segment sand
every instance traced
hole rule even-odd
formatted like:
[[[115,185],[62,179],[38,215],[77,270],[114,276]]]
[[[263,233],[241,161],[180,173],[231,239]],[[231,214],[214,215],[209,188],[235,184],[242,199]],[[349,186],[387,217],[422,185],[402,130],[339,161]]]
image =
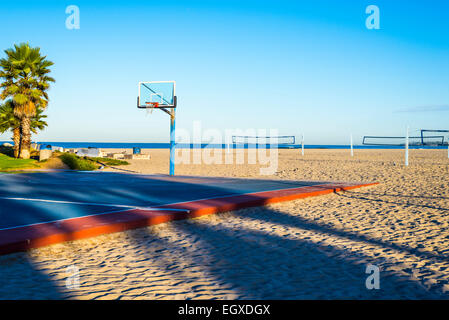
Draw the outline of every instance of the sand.
[[[403,150],[355,150],[355,157],[351,158],[348,150],[307,150],[303,158],[298,150],[280,150],[278,171],[273,176],[259,176],[259,165],[178,165],[176,174],[267,178],[301,180],[378,181],[380,185],[346,192],[208,216],[190,220],[180,221],[55,245],[0,257],[0,299],[68,298],[79,299],[395,299],[449,298],[449,161],[446,150],[410,150],[410,167],[403,166]],[[168,173],[168,150],[143,150],[151,154],[152,160],[130,160],[131,164],[122,168],[141,173]],[[364,284],[368,276],[365,272],[368,264],[378,265],[380,272],[380,290],[368,290]],[[70,265],[79,269],[79,287],[67,287],[67,278],[71,274]]]

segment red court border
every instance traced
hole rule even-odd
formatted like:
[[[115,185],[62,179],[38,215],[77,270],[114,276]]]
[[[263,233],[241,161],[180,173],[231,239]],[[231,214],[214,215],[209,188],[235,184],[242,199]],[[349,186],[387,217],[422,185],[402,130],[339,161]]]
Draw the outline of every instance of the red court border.
[[[205,215],[280,202],[321,195],[374,185],[378,183],[360,184],[330,183],[319,185],[252,193],[186,202],[154,207],[158,210],[129,209],[115,212],[69,219],[53,222],[42,223],[3,230],[0,230],[0,254],[6,254],[73,240],[85,238],[163,223],[171,221],[197,217]],[[170,209],[181,209],[186,211],[174,211]],[[164,208],[169,209],[164,212]]]

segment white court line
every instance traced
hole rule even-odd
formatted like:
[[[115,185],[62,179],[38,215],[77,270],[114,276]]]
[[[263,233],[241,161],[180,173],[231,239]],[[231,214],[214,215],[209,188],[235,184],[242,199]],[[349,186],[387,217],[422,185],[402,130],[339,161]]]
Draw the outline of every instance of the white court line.
[[[35,223],[5,228],[0,228],[0,231],[41,224],[56,222],[87,217],[97,216],[107,214],[114,213],[123,212],[135,209],[149,211],[168,211],[187,212],[191,211],[187,209],[181,209],[169,208],[165,209],[163,208],[149,207],[145,207],[122,205],[106,204],[94,203],[80,202],[70,201],[52,200],[44,199],[24,198],[4,197],[0,197],[0,199],[4,200],[23,201],[31,201],[51,203],[69,204],[84,205],[101,206],[121,208],[125,208],[127,209],[111,211],[88,215],[84,215],[79,217],[75,217],[62,219],[46,221]]]
[[[125,210],[121,210],[105,212],[97,214],[94,214],[86,216],[69,218],[55,220],[51,220],[42,222],[35,223],[22,225],[12,227],[2,228],[1,227],[0,231],[13,229],[30,226],[36,225],[43,224],[58,222],[64,221],[81,218],[86,217],[94,216],[98,215],[116,213],[121,212],[125,212],[130,210],[132,209],[123,209]]]
[[[145,211],[175,211],[190,212],[190,210],[186,209],[175,209],[151,208],[153,207],[142,208],[134,207],[136,208],[131,208],[120,210],[104,212],[96,214],[86,215],[78,217],[67,218],[63,219],[52,220],[35,223],[5,228],[1,228],[0,231],[4,230],[13,229],[30,226],[42,224],[52,223],[55,222],[59,222],[76,219],[98,216],[107,214],[124,212],[133,210],[134,209],[139,209]]]
[[[69,204],[84,205],[101,206],[122,208],[139,209],[146,210],[152,208],[156,209],[163,206],[172,205],[176,205],[186,203],[216,199],[224,198],[233,196],[246,195],[250,195],[259,193],[264,192],[270,192],[283,190],[294,189],[305,187],[314,187],[325,186],[329,184],[322,184],[320,185],[316,185],[298,186],[289,188],[273,189],[271,190],[257,191],[249,193],[232,193],[227,195],[216,197],[212,197],[199,199],[195,199],[181,202],[161,204],[156,205],[152,207],[146,207],[115,204],[95,203],[85,202],[71,201],[59,200],[43,199],[33,198],[11,197],[0,197],[0,199],[6,200],[27,201],[31,201],[51,203]],[[188,211],[181,209],[170,209],[176,211]]]
[[[189,212],[192,210],[185,209],[161,208],[159,207],[170,205],[177,205],[192,202],[210,200],[225,198],[234,196],[245,195],[250,195],[259,193],[264,192],[270,192],[293,189],[301,188],[306,187],[324,187],[329,185],[333,185],[333,183],[328,183],[326,184],[310,185],[287,188],[275,189],[263,191],[258,191],[249,193],[233,194],[224,196],[199,199],[180,202],[174,203],[170,203],[158,205],[154,207],[141,207],[122,205],[103,204],[89,203],[77,202],[54,200],[37,199],[25,198],[16,198],[0,197],[0,199],[9,200],[42,201],[40,202],[59,203],[71,204],[90,205],[106,206],[115,207],[123,207],[128,209],[113,211],[70,218],[47,221],[36,223],[5,228],[1,228],[0,231],[4,230],[13,229],[29,226],[70,220],[103,215],[106,214],[124,212],[134,209],[146,210],[149,211],[178,211]]]
[[[130,206],[130,205],[108,204],[100,203],[80,202],[72,201],[56,200],[42,199],[30,198],[8,197],[0,197],[0,199],[4,200],[27,201],[43,202],[50,203],[68,204],[83,205],[99,206],[112,207],[123,208],[136,209],[140,209],[144,210],[153,209],[153,207]],[[166,210],[179,211],[185,211],[187,210],[181,209],[168,209]],[[156,206],[157,207],[160,205]]]

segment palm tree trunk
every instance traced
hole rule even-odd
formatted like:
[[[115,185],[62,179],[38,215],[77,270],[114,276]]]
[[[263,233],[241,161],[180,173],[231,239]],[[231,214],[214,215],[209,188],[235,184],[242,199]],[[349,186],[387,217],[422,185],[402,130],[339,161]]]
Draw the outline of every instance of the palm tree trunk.
[[[31,138],[31,132],[30,128],[31,122],[29,117],[25,116],[23,116],[21,120],[22,133],[21,142],[20,158],[23,159],[28,159],[30,158]]]
[[[20,127],[16,127],[18,128],[14,128],[13,133],[14,151],[14,157],[17,158],[19,157],[20,150],[21,136],[21,132]]]

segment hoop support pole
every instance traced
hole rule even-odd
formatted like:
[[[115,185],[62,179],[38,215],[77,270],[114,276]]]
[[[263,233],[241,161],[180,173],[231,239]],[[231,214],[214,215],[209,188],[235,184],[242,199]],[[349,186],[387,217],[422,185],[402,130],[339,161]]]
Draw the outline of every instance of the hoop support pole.
[[[304,155],[304,134],[302,134],[301,145],[301,151],[303,157]]]
[[[170,176],[174,176],[175,174],[175,109],[172,109],[170,113],[170,167],[169,172]]]
[[[351,133],[350,138],[350,147],[351,157],[355,156],[354,155],[353,144],[353,136]]]

